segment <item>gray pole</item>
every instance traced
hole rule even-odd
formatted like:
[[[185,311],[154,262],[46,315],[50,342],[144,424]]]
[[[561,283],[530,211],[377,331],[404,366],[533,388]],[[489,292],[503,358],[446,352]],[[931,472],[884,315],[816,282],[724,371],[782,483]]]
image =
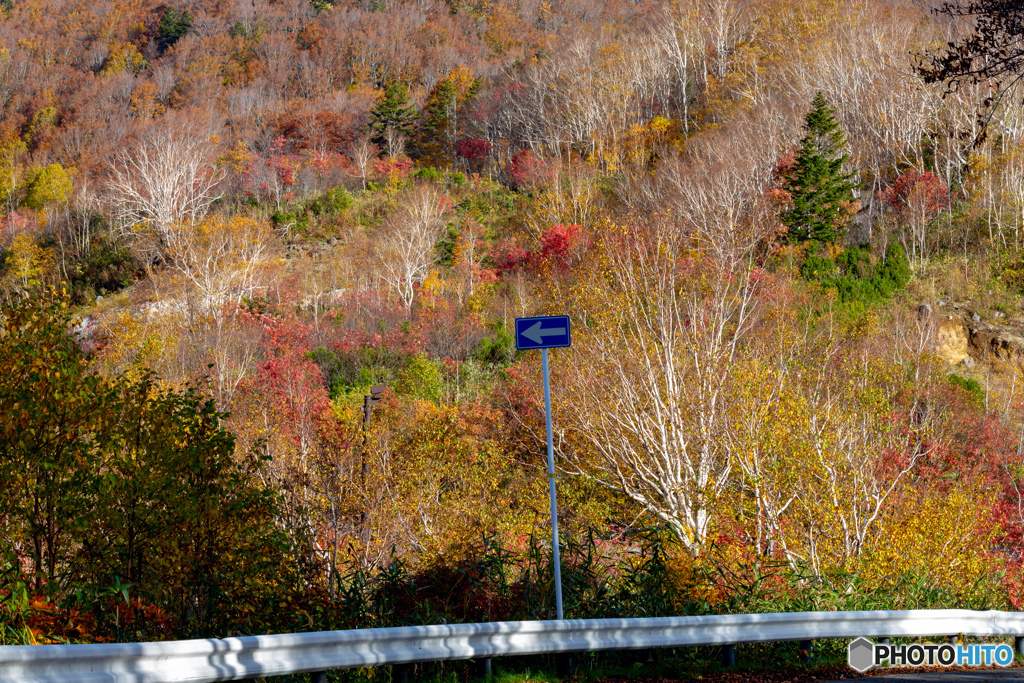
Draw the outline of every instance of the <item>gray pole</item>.
[[[553,435],[549,375],[548,348],[542,348],[542,355],[544,392],[545,401],[548,469],[550,506],[551,510],[553,559],[555,587],[556,613],[558,620],[563,620],[562,593],[557,510],[555,472],[553,449]]]

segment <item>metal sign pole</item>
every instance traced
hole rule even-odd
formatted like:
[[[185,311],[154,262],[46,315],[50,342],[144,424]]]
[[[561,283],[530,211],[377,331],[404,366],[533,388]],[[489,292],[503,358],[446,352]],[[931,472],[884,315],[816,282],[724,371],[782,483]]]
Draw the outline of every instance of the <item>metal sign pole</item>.
[[[561,579],[558,526],[555,471],[553,449],[553,434],[549,375],[548,348],[544,347],[542,351],[543,378],[545,405],[549,490],[552,530],[552,542],[556,608],[557,620],[563,620],[562,590]]]
[[[571,321],[568,315],[521,318],[515,319],[516,345],[517,350],[542,349],[543,381],[545,403],[549,490],[552,531],[552,554],[556,604],[556,614],[559,621],[564,619],[563,608],[555,474],[548,348],[571,348]],[[568,665],[568,658],[564,664]]]

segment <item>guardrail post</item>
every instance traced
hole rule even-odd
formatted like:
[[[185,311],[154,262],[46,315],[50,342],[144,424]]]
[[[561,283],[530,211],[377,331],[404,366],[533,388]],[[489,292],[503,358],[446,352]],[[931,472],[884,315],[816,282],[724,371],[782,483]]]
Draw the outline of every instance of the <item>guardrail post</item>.
[[[566,678],[570,677],[572,667],[571,654],[563,652],[556,654],[556,675],[560,678]]]
[[[736,667],[735,646],[734,644],[726,644],[721,646],[721,660],[722,666],[729,669],[733,669]]]
[[[809,661],[812,649],[813,641],[809,640],[801,640],[798,644],[800,661],[806,665]]]
[[[1021,656],[1024,656],[1024,636],[1014,636],[1014,648],[1016,653]]]
[[[319,672],[311,672],[310,677],[311,683],[326,683],[327,679],[327,671],[321,671]]]
[[[410,665],[406,664],[398,664],[392,666],[392,683],[408,683],[408,674]]]
[[[880,638],[876,638],[876,643],[879,644],[888,645],[890,641],[891,640],[887,637],[878,637]]]
[[[490,681],[492,677],[492,659],[488,657],[477,661],[479,676],[486,681]]]

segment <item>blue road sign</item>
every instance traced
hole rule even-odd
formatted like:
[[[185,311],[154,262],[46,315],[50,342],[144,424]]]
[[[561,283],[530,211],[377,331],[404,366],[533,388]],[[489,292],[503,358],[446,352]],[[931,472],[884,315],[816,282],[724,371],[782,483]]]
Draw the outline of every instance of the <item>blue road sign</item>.
[[[569,315],[544,316],[525,318],[516,318],[515,323],[516,341],[517,349],[522,350],[564,347],[571,347],[571,337]]]

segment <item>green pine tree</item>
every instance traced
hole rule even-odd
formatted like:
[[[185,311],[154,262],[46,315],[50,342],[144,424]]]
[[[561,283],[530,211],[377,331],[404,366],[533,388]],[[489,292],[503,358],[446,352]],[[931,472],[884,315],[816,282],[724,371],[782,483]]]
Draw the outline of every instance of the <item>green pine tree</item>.
[[[422,163],[439,167],[445,166],[454,156],[454,146],[456,131],[457,90],[447,78],[437,83],[428,96],[419,125],[418,139],[414,154]]]
[[[182,12],[171,6],[167,6],[162,14],[157,34],[157,41],[161,50],[165,50],[172,46],[192,28],[193,18],[189,11]]]
[[[812,107],[805,120],[805,132],[791,170],[783,175],[783,188],[791,194],[792,206],[781,214],[781,222],[789,228],[785,239],[793,244],[814,240],[823,243],[834,243],[845,234],[851,218],[851,210],[854,200],[852,194],[854,173],[843,173],[842,167],[849,157],[843,153],[846,144],[845,136],[834,118],[834,113],[820,91],[813,100]]]
[[[386,85],[382,97],[371,110],[372,123],[371,127],[374,134],[370,141],[379,146],[386,145],[386,132],[389,127],[408,136],[412,131],[412,124],[416,117],[416,112],[414,107],[409,106],[408,91],[404,85],[398,80],[391,80]]]

